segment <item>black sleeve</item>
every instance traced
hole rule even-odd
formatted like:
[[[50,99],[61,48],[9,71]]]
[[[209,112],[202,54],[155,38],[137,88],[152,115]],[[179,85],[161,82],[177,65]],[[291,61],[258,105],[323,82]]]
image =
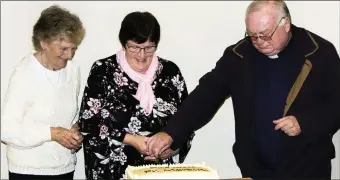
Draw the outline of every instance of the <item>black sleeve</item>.
[[[178,92],[177,95],[178,96],[176,99],[177,103],[177,108],[181,107],[180,106],[188,96],[188,92],[186,83],[185,82],[184,78],[178,67],[176,67],[177,71],[177,76],[180,82],[184,82],[179,84],[174,84]],[[195,135],[195,133],[193,132],[191,132],[189,137],[187,137],[185,142],[183,143],[179,149],[179,163],[183,163],[191,148],[192,142]],[[175,150],[174,148],[173,150]]]
[[[193,90],[182,104],[179,109],[169,121],[167,125],[163,130],[172,137],[174,141],[171,148],[176,149],[185,143],[190,136],[192,132],[199,129],[208,123],[226,99],[230,94],[230,88],[229,90],[228,80],[227,57],[233,52],[228,48],[224,53],[217,63],[214,69],[210,72],[209,72],[199,79],[199,85]]]

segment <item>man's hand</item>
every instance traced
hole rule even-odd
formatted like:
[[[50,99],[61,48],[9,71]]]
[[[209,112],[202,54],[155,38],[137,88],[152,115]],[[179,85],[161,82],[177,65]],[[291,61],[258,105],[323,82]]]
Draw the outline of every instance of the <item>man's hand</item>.
[[[170,148],[167,149],[158,157],[163,160],[173,156],[179,153],[179,149],[178,149],[175,151],[174,151]],[[146,156],[144,159],[144,160],[157,161],[159,160],[153,156]]]
[[[160,160],[155,157],[150,155],[147,156],[145,156],[144,159],[145,160],[156,162],[157,162]]]
[[[178,148],[176,151],[174,151],[170,148],[166,149],[162,154],[161,152],[160,159],[162,159],[163,160],[173,156],[177,154],[178,154],[179,150]]]
[[[286,133],[287,135],[292,136],[296,136],[300,134],[301,132],[301,130],[299,124],[297,120],[294,116],[287,116],[280,119],[273,121],[274,124],[276,124],[275,129],[276,130],[280,129]]]
[[[149,139],[147,142],[148,152],[154,156],[156,158],[160,158],[160,156],[165,150],[169,148],[173,141],[173,140],[167,133],[163,132],[160,132],[151,137]]]

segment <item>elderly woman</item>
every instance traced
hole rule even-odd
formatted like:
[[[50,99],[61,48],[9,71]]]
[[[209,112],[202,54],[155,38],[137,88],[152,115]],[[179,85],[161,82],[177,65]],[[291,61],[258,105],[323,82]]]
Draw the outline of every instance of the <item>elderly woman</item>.
[[[188,94],[184,80],[178,67],[172,62],[159,57],[155,54],[160,38],[160,25],[154,16],[147,12],[134,12],[127,15],[122,22],[119,37],[122,48],[114,55],[99,60],[94,63],[91,69],[84,92],[79,117],[80,130],[84,137],[83,146],[84,144],[85,166],[87,179],[120,179],[128,165],[141,165],[153,163],[182,163],[190,149],[193,133],[188,135],[188,140],[180,149],[167,151],[158,159],[148,156],[146,142],[148,137],[158,132],[167,124],[167,120],[172,116]]]
[[[76,159],[76,154],[73,152],[78,149],[82,143],[82,138],[78,131],[77,120],[78,111],[77,102],[80,84],[79,69],[68,60],[72,59],[78,46],[81,42],[85,34],[82,23],[78,17],[67,10],[57,6],[52,6],[42,11],[41,15],[34,27],[32,41],[36,52],[24,58],[16,67],[11,76],[6,96],[2,113],[2,131],[1,138],[7,145],[7,153],[9,173],[9,179],[73,179],[73,173],[75,169]]]

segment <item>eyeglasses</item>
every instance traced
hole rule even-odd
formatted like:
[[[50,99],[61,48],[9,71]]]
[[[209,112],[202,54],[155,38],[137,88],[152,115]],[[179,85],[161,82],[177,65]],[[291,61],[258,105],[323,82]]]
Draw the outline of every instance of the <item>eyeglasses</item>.
[[[257,41],[258,38],[262,39],[260,40],[268,41],[272,40],[272,37],[276,31],[279,26],[281,22],[285,17],[282,17],[272,33],[270,34],[272,35],[266,36],[249,36],[247,32],[245,32],[245,37],[246,37],[253,41]]]
[[[126,45],[129,51],[133,53],[138,53],[143,49],[145,53],[152,53],[156,51],[157,47],[155,46],[148,46],[143,48],[135,46],[132,46]]]

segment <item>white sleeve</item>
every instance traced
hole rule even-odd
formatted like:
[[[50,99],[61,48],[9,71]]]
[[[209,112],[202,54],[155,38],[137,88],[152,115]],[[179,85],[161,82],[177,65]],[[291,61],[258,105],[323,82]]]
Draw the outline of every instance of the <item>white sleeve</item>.
[[[76,115],[73,120],[72,122],[72,126],[73,125],[78,122],[79,114],[79,105],[81,101],[80,102],[78,101],[82,99],[79,99],[80,87],[81,83],[80,76],[81,78],[80,73],[80,68],[81,67],[77,66],[75,76],[76,74],[75,82],[76,80],[76,89],[77,105],[77,111]]]
[[[24,76],[28,76],[19,69],[15,69],[12,74],[9,83],[6,93],[2,111],[1,125],[1,140],[9,145],[14,146],[21,149],[27,149],[35,147],[40,145],[47,141],[51,140],[50,126],[45,124],[39,123],[31,119],[25,118],[25,115],[30,105],[30,101],[28,100],[31,88],[27,82],[28,81]]]

